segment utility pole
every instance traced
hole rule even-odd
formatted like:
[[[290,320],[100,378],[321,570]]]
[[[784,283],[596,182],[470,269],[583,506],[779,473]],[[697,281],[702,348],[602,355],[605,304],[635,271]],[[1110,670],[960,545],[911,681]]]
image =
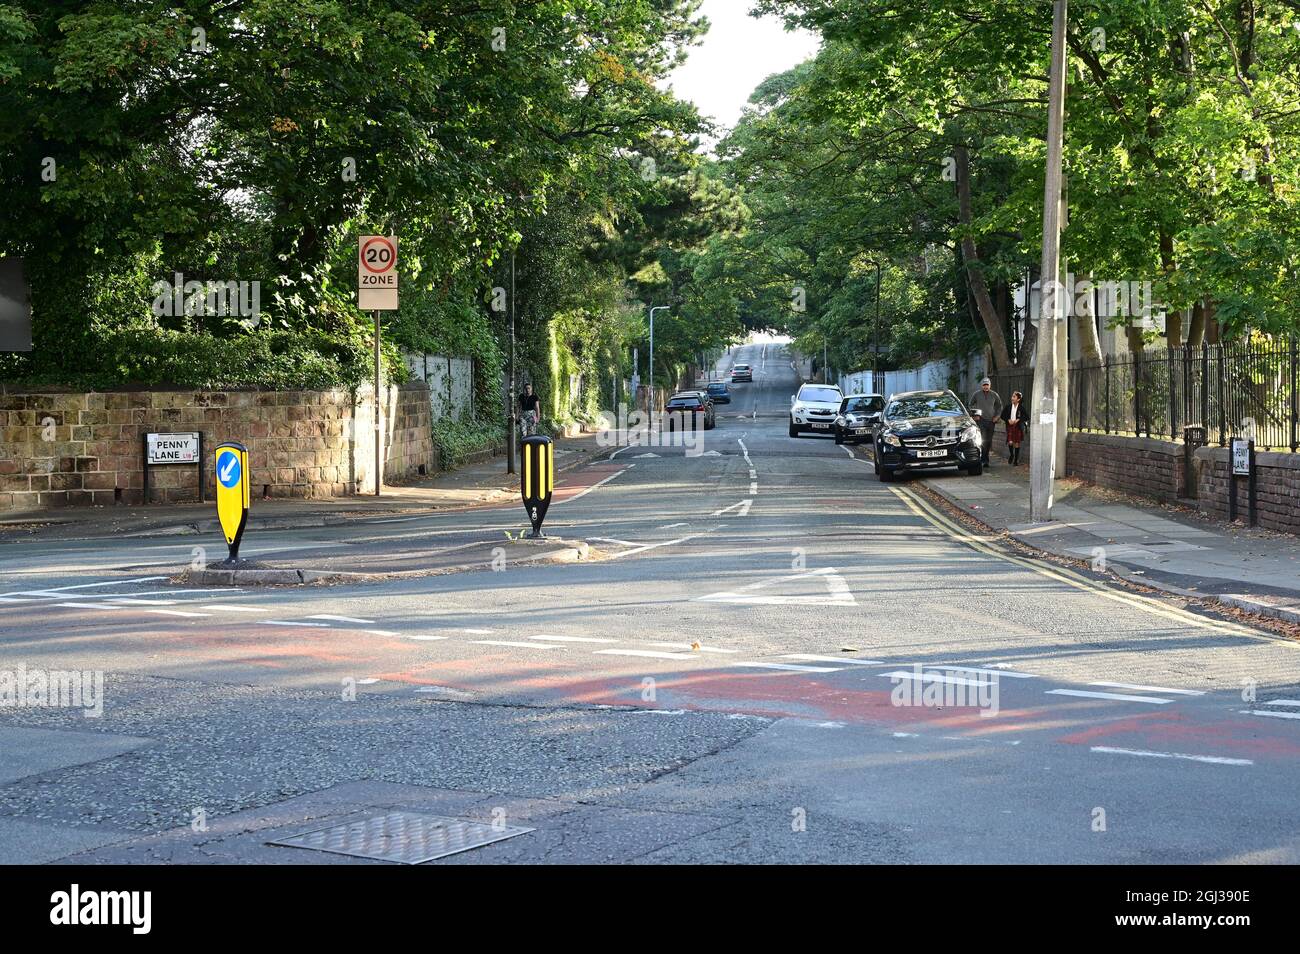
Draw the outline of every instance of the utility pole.
[[[1067,450],[1070,421],[1069,394],[1070,365],[1069,342],[1071,333],[1078,335],[1078,315],[1071,315],[1074,310],[1074,286],[1070,273],[1069,256],[1062,254],[1060,258],[1061,278],[1066,309],[1059,316],[1056,356],[1055,380],[1057,421],[1056,426],[1056,446],[1054,472],[1064,474],[1067,470]],[[1069,229],[1068,176],[1062,174],[1060,227],[1062,234]]]
[[[517,438],[516,372],[515,275],[515,251],[511,251],[511,283],[509,304],[510,324],[509,385],[508,392],[509,408],[507,446],[507,474],[516,474]]]
[[[1060,228],[1064,107],[1066,70],[1065,39],[1068,0],[1054,0],[1043,221],[1043,240],[1040,276],[1040,316],[1031,402],[1030,519],[1036,522],[1050,520],[1056,458],[1056,352],[1060,321],[1065,310],[1063,290],[1059,279],[1060,257]]]
[[[873,356],[871,388],[873,392],[879,392],[878,378],[879,368],[880,300],[882,273],[880,264],[873,260],[866,262],[875,268],[876,272],[875,301],[875,316],[873,330]]]

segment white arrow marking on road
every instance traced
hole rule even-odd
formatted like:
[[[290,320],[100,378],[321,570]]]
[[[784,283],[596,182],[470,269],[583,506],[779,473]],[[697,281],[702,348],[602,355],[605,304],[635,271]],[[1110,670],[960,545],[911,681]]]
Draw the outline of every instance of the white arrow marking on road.
[[[856,600],[845,581],[835,568],[829,567],[805,573],[791,575],[747,585],[738,591],[726,591],[695,598],[699,601],[761,605],[856,605]],[[828,592],[826,596],[770,596],[753,594],[753,591],[785,582],[813,578],[823,579]]]
[[[219,477],[223,483],[229,481],[238,462],[238,457],[231,455],[226,466]]]
[[[723,456],[721,453],[715,450],[711,450],[699,455],[702,456]]]
[[[747,516],[753,503],[753,499],[747,499],[737,503],[713,512],[711,516],[720,516],[738,508],[738,516]]]

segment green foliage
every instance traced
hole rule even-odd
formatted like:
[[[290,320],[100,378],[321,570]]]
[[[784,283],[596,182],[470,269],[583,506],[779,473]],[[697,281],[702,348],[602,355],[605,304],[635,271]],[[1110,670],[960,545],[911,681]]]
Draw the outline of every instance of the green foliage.
[[[458,468],[473,453],[502,445],[506,439],[505,429],[502,423],[475,419],[456,421],[449,418],[441,418],[433,423],[433,439],[440,452],[441,467],[446,470]]]

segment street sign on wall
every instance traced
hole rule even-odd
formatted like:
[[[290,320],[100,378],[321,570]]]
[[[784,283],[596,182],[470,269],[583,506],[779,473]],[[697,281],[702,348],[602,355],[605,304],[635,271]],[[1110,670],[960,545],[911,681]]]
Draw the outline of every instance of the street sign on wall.
[[[1232,438],[1231,443],[1231,451],[1232,473],[1236,476],[1249,476],[1251,472],[1252,454],[1251,440],[1244,438]]]
[[[146,438],[146,462],[151,465],[176,464],[194,464],[200,461],[200,434],[196,432],[184,432],[180,433],[147,433]]]
[[[396,236],[361,236],[359,243],[358,276],[358,307],[363,310],[398,310],[397,240]]]

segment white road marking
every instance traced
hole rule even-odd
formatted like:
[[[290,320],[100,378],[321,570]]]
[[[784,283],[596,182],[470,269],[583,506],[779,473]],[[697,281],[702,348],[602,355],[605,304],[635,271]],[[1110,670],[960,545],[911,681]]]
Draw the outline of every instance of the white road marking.
[[[755,480],[757,476],[756,470],[750,468],[748,475],[750,480]]]
[[[637,459],[654,458],[658,458],[661,456],[652,452],[636,455]]]
[[[560,500],[553,501],[552,505],[557,505],[574,501],[579,499],[625,473],[634,465],[630,465],[621,470],[584,489],[571,497]]]
[[[327,624],[323,623],[300,621],[266,620],[257,621],[257,625],[266,625],[290,627],[317,628],[329,628]]]
[[[135,578],[124,580],[113,580],[26,591],[14,591],[0,595],[5,597],[14,596],[27,596],[57,598],[56,594],[63,593],[71,590],[120,585],[128,585],[138,583],[168,580],[167,576],[151,576],[153,577]]]
[[[1051,694],[1077,697],[1101,699],[1113,701],[1146,703],[1151,704],[1167,704],[1175,700],[1162,698],[1080,690],[1056,689],[1047,690],[1045,694]]]
[[[202,606],[201,609],[229,612],[263,613],[269,610],[257,607],[248,607],[235,605],[215,604]]]
[[[744,516],[748,514],[753,502],[753,499],[747,499],[713,512],[709,515],[715,517],[720,516],[730,511],[739,509],[739,515]]]
[[[632,547],[639,545],[634,542],[612,538],[598,537],[590,537],[586,539],[598,542],[604,542],[613,543],[619,545]]]
[[[422,635],[398,634],[403,636],[403,638],[418,641],[438,641],[447,639],[449,637],[436,635]]]
[[[144,605],[161,606],[176,605],[178,600],[161,600],[149,599],[127,598],[110,598],[109,602],[116,604],[133,605]]]
[[[331,621],[364,624],[374,624],[373,620],[362,619],[344,616],[325,614],[314,614],[307,617],[307,619]]]
[[[827,673],[841,671],[841,667],[829,667],[793,664],[762,662],[734,662],[729,665],[734,667],[757,668],[799,672],[818,673]]]
[[[491,634],[494,630],[479,628],[463,628],[462,632],[473,634]]]
[[[357,680],[356,685],[372,685],[380,682],[380,679],[372,677],[368,678]]]
[[[205,618],[211,615],[207,613],[200,613],[185,611],[162,609],[146,609],[144,612],[155,614],[189,618]]]
[[[756,481],[751,481],[748,492],[752,496],[756,496],[758,492],[758,486]]]
[[[605,644],[618,642],[614,639],[587,637],[581,637],[558,635],[534,635],[529,638],[534,640],[579,643],[586,643]]]
[[[1206,694],[1202,691],[1168,688],[1112,682],[1093,682],[1088,685],[1149,692],[1159,692],[1183,695],[1199,696]]]
[[[670,659],[692,658],[694,654],[689,652],[681,653],[662,652],[647,650],[628,650],[612,649],[610,650],[597,650],[594,654],[637,657],[641,658]]]
[[[1091,752],[1111,754],[1123,754],[1144,757],[1188,760],[1212,764],[1235,765],[1254,765],[1253,760],[1214,756],[1205,756],[1180,753],[1161,752],[1101,746],[1093,746]]]
[[[686,710],[638,709],[636,710],[630,710],[628,714],[639,715],[680,716],[685,714]]]
[[[1300,719],[1300,713],[1275,711],[1255,710],[1237,710],[1243,714],[1249,714],[1257,716],[1278,718],[1291,719]]]
[[[404,635],[397,631],[384,630],[378,629],[366,629],[362,631],[367,634],[386,637],[400,637]]]
[[[706,653],[729,654],[734,654],[739,652],[739,650],[726,648],[722,648],[702,645],[697,649],[692,644],[686,643],[662,642],[657,642],[650,644],[658,647],[687,650]]]
[[[693,534],[665,542],[644,545],[620,552],[612,555],[609,559],[615,559],[634,554],[662,547],[679,544],[695,538],[702,534]]]
[[[1039,678],[1033,675],[995,668],[987,668],[946,665],[938,665],[930,667],[947,671],[967,672],[990,675],[1004,676],[1012,678]]]
[[[948,676],[934,672],[926,672],[918,673],[911,671],[898,670],[880,675],[893,680],[905,679],[917,682],[933,682],[947,684],[980,687],[989,685],[987,680],[977,680],[954,676]]]
[[[695,598],[696,601],[731,603],[753,605],[858,605],[846,582],[832,566],[813,571],[785,576],[744,586],[736,591],[724,591]],[[757,595],[753,591],[784,582],[811,578],[822,578],[828,591],[825,596],[773,596]]]
[[[520,641],[498,640],[475,640],[475,644],[531,649],[564,649],[565,647],[557,645],[544,643],[532,643]]]
[[[802,653],[783,654],[780,658],[818,662],[831,662],[839,664],[865,666],[885,665],[881,661]]]
[[[1300,707],[1300,700],[1280,699],[1282,700],[1271,700],[1263,703],[1264,705],[1277,706]]]
[[[671,529],[690,525],[685,522],[680,522],[662,526],[656,529]]]
[[[125,610],[129,607],[115,605],[104,603],[76,602],[65,602],[54,604],[58,607],[75,608],[105,609],[108,610]]]

